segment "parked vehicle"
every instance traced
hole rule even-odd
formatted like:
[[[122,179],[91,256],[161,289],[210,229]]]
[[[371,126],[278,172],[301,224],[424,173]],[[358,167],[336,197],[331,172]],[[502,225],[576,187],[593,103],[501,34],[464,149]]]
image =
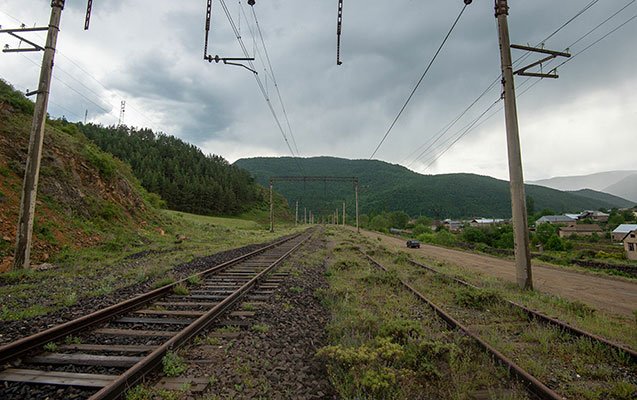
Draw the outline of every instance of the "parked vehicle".
[[[417,240],[409,240],[406,242],[406,246],[409,248],[420,248],[420,242]]]

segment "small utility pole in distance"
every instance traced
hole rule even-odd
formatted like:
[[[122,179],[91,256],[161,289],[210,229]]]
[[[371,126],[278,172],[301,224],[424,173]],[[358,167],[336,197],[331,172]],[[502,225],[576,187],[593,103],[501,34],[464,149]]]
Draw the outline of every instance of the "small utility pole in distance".
[[[355,193],[356,213],[356,224],[357,232],[360,233],[359,220],[359,207],[358,194],[358,190],[359,186],[357,181],[355,184]]]
[[[304,224],[307,224],[307,208],[304,208]]]
[[[295,226],[298,225],[298,200],[296,201],[295,214]]]
[[[13,269],[29,268],[35,208],[39,176],[39,172],[42,154],[45,123],[56,47],[62,11],[66,0],[52,0],[51,5],[51,13],[41,69],[33,120],[30,135],[28,155],[25,170],[18,225],[14,263]]]
[[[273,205],[273,182],[274,181],[270,180],[269,184],[269,188],[270,208],[270,232],[274,232],[274,224]]]
[[[523,176],[516,101],[508,25],[507,17],[509,8],[506,0],[495,0],[495,13],[498,23],[501,58],[502,80],[504,95],[509,170],[515,245],[516,280],[519,287],[525,289],[533,290],[528,230],[527,212],[525,198],[526,200]]]
[[[343,208],[342,221],[342,225],[345,226],[346,222],[346,204],[344,200],[343,204]]]

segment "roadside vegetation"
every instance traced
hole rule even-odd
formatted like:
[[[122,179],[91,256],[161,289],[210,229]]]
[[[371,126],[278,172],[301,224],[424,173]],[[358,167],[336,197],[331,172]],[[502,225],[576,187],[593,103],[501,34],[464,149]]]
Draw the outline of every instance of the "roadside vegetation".
[[[588,236],[578,236],[573,234],[567,237],[560,237],[559,230],[564,225],[544,224],[534,224],[542,216],[556,214],[551,210],[546,209],[529,216],[531,253],[532,257],[555,265],[568,266],[578,265],[598,273],[619,276],[631,279],[637,279],[637,260],[627,260],[623,245],[611,239],[611,231],[622,223],[637,223],[637,218],[632,209],[623,210],[611,209],[608,222],[598,223],[602,231]],[[360,218],[361,227],[383,233],[397,235],[402,237],[416,239],[424,243],[453,248],[476,251],[500,257],[513,257],[514,238],[512,225],[508,223],[492,224],[484,226],[472,226],[468,223],[460,223],[457,231],[452,232],[444,225],[436,225],[432,219],[424,215],[412,220],[405,212],[386,212]],[[579,224],[594,224],[590,219],[582,219]]]

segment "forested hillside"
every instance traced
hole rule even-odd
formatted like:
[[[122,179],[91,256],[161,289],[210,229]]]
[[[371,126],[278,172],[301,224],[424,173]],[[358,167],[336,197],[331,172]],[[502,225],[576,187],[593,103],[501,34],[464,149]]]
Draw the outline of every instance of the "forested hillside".
[[[235,215],[254,207],[258,203],[264,200],[262,191],[258,187],[248,172],[230,164],[220,156],[203,154],[200,149],[177,138],[148,130],[123,127],[107,127],[91,124],[84,125],[78,124],[79,129],[103,150],[112,154],[131,165],[134,174],[148,191],[159,194],[170,209],[200,214],[219,215]]]
[[[101,244],[118,251],[131,243],[131,237],[142,227],[152,228],[153,222],[159,219],[155,206],[159,198],[145,191],[126,164],[99,149],[77,130],[77,126],[61,121],[49,120],[46,124],[34,227],[34,246],[32,252],[33,263],[48,261],[61,250],[70,252],[78,248],[95,246]],[[0,79],[0,272],[7,270],[12,264],[22,184],[26,160],[33,109],[33,103]]]
[[[436,218],[485,217],[498,217],[507,218],[511,215],[509,187],[508,182],[485,176],[468,174],[421,175],[401,166],[374,160],[351,160],[327,157],[300,159],[308,175],[355,176],[360,178],[360,197],[361,213],[368,214],[383,211],[404,211],[412,216],[425,215]],[[275,189],[287,197],[290,204],[299,199],[301,209],[306,207],[319,213],[323,210],[329,213],[342,206],[343,199],[348,203],[348,214],[353,215],[354,192],[350,184],[297,183],[293,184],[281,182],[276,184]],[[530,211],[548,208],[559,212],[578,211],[603,207],[620,207],[626,204],[626,200],[611,196],[602,196],[591,198],[584,195],[564,192],[539,186],[526,185]],[[278,158],[254,158],[238,160],[235,165],[249,170],[261,184],[266,184],[270,176],[299,175],[295,160],[288,157]]]

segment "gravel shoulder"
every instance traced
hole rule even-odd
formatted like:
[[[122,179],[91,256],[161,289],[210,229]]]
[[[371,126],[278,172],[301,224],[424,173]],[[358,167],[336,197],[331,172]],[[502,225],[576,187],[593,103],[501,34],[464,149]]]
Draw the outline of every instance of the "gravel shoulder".
[[[536,290],[561,296],[567,299],[581,301],[595,308],[611,313],[633,318],[633,313],[637,308],[637,284],[614,278],[608,278],[562,269],[533,261],[533,279]],[[380,238],[382,243],[392,249],[406,251],[438,261],[444,262],[500,278],[515,283],[515,266],[513,261],[484,255],[423,244],[420,249],[406,249],[404,240],[379,233],[361,230],[362,234],[373,239]]]

